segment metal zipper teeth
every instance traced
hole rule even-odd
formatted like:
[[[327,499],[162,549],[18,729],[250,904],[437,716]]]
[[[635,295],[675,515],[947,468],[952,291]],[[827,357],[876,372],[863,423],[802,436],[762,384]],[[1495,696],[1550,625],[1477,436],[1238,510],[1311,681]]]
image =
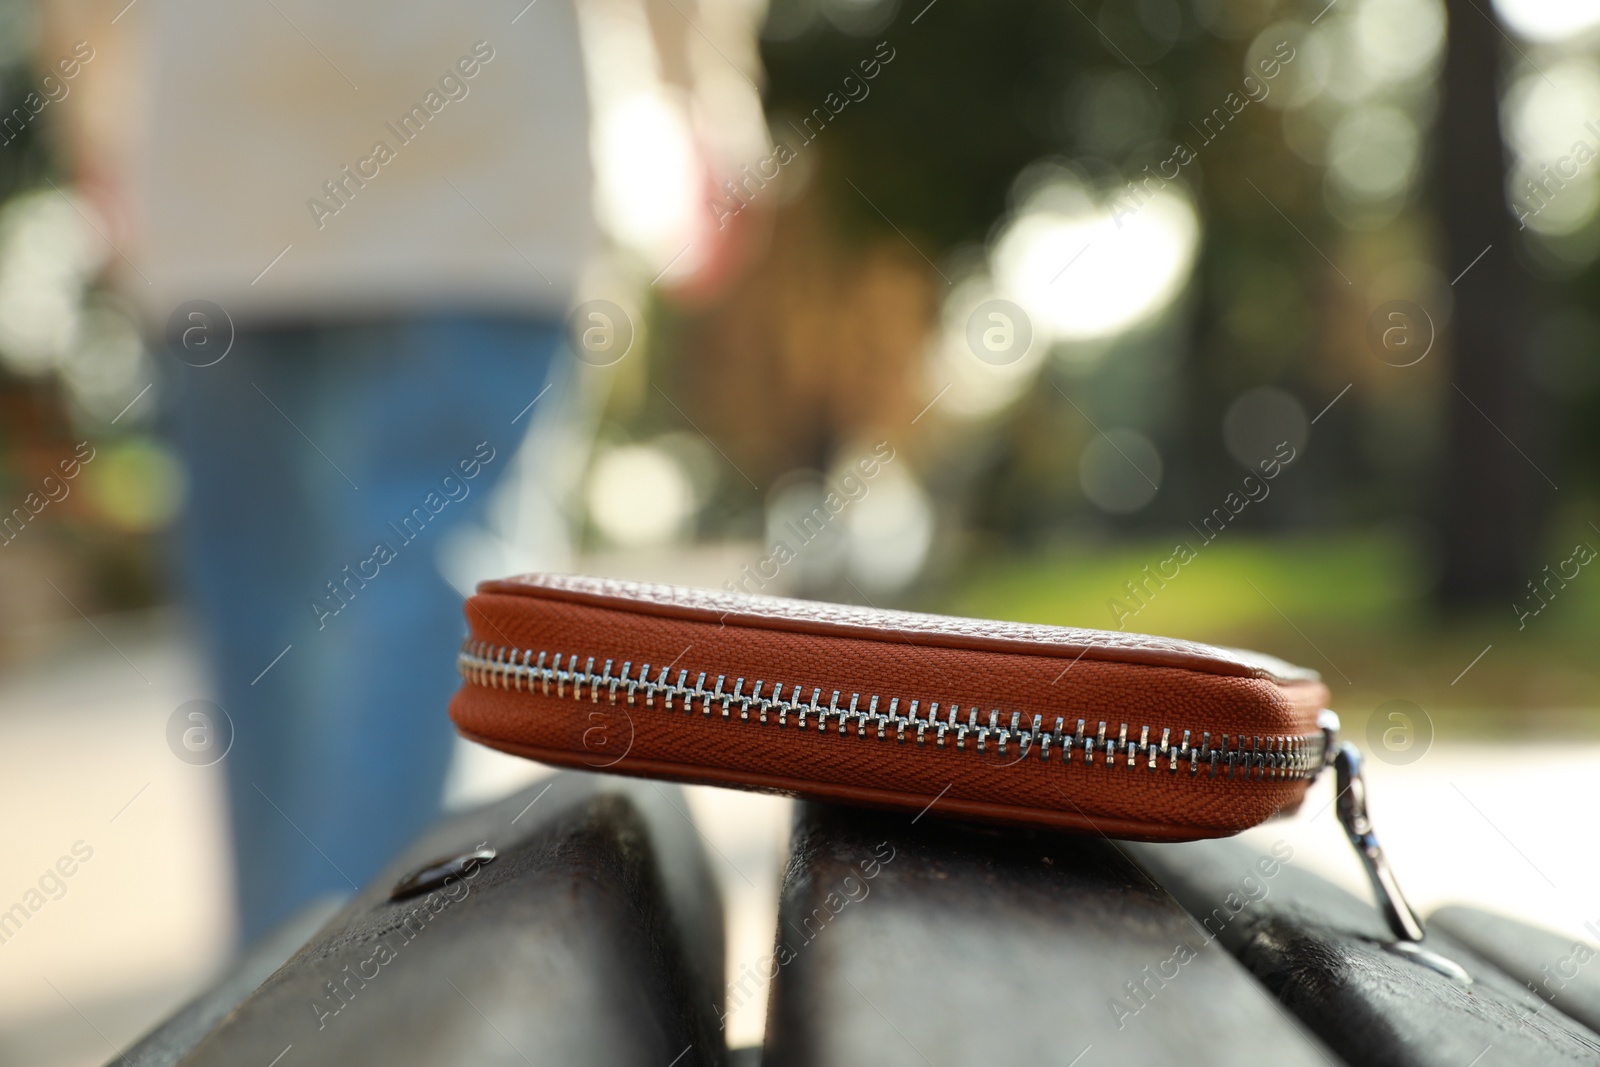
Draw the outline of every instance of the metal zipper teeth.
[[[1060,763],[1070,766],[1075,751],[1081,764],[1177,772],[1182,762],[1193,777],[1205,766],[1211,775],[1276,780],[1314,779],[1324,764],[1325,734],[1251,736],[1222,734],[1220,745],[1213,745],[1211,731],[1202,731],[1198,745],[1192,742],[1195,731],[1162,727],[1157,741],[1150,726],[1141,724],[1132,738],[1128,723],[1118,723],[1113,737],[1105,720],[1086,733],[1086,719],[1076,719],[1076,732],[1067,732],[1065,718],[1056,717],[1053,730],[1045,730],[1040,713],[1024,724],[1022,711],[1012,711],[1009,724],[1000,724],[1000,710],[990,710],[986,724],[979,724],[979,708],[971,706],[963,723],[958,703],[946,703],[946,718],[940,719],[940,703],[910,700],[908,712],[900,713],[901,698],[890,698],[887,712],[879,712],[880,696],[868,694],[866,710],[860,710],[862,694],[850,693],[848,707],[839,706],[843,691],[829,688],[830,701],[821,704],[824,687],[812,687],[809,701],[804,698],[805,685],[775,684],[764,697],[765,680],[757,680],[749,693],[744,692],[745,679],[738,676],[729,692],[726,675],[716,675],[713,687],[706,686],[711,673],[700,671],[692,685],[686,668],[671,682],[667,666],[652,681],[648,662],[633,673],[631,660],[613,674],[614,659],[605,659],[600,673],[595,672],[596,657],[587,657],[581,670],[578,655],[548,654],[467,639],[458,656],[458,668],[465,681],[480,686],[582,700],[585,693],[596,704],[603,692],[612,705],[621,696],[629,706],[675,708],[692,715],[696,701],[707,718],[718,708],[722,720],[789,726],[826,733],[832,720],[839,735],[847,735],[853,723],[857,738],[905,741],[912,730],[919,747],[931,736],[937,748],[946,748],[949,737],[958,751],[1005,756],[1014,744],[1019,762],[1036,748],[1041,762],[1050,761],[1052,749],[1061,752]]]

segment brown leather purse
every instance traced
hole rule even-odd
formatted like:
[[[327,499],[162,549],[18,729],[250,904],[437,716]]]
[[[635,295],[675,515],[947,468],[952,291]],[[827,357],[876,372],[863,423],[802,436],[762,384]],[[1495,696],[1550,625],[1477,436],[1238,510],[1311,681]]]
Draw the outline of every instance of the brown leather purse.
[[[452,717],[463,735],[496,748],[560,765],[818,797],[916,811],[934,804],[943,812],[1153,840],[1183,840],[1232,834],[1297,805],[1324,762],[1326,739],[1318,718],[1330,695],[1315,673],[1260,655],[1140,635],[953,618],[579,577],[530,576],[484,584],[466,606],[471,633],[459,657],[465,684],[451,706]]]
[[[1338,765],[1340,813],[1398,933],[1415,923],[1383,861],[1364,811],[1358,753],[1338,742],[1327,690],[1315,673],[1264,655],[1142,635],[955,618],[584,577],[533,575],[483,583],[465,605],[470,632],[458,656],[463,683],[449,710],[461,735],[501,750],[562,766],[790,794],[923,813],[927,811],[1157,841],[1226,836],[1298,807],[1324,765]]]

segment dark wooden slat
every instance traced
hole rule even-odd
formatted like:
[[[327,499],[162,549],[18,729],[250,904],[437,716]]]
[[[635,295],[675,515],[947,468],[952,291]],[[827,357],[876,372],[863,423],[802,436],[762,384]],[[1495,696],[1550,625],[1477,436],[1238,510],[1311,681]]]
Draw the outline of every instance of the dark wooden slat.
[[[1465,906],[1448,906],[1435,911],[1429,918],[1429,926],[1448,935],[1477,952],[1551,1004],[1594,1031],[1600,1034],[1600,948],[1496,913]]]
[[[188,1067],[343,1065],[358,1063],[507,1065],[595,1063],[655,1067],[720,1064],[724,1057],[718,1020],[722,991],[722,919],[717,889],[677,786],[570,773],[486,809],[448,821],[429,832],[378,882],[364,890],[182,1061]],[[388,890],[409,868],[475,848],[486,841],[500,856],[450,887],[391,904]]]
[[[1219,941],[1330,1046],[1352,1063],[1406,1067],[1464,1067],[1469,1063],[1539,1066],[1600,1063],[1600,1037],[1544,1002],[1465,945],[1441,931],[1429,931],[1426,947],[1465,967],[1475,982],[1466,987],[1383,947],[1390,937],[1374,906],[1295,865],[1290,847],[1273,856],[1275,873],[1268,877],[1261,853],[1235,840],[1175,844],[1129,844],[1129,852],[1195,916],[1206,920]]]
[[[816,1067],[859,1064],[952,1067],[1009,1063],[1057,1064],[1327,1065],[1327,1054],[1224,950],[1205,941],[1184,910],[1103,839],[949,823],[939,820],[807,804],[801,810],[781,903],[773,982],[763,1063],[767,1067]]]
[[[201,1041],[310,938],[339,910],[345,898],[334,897],[314,902],[248,948],[218,980],[116,1059],[107,1067],[174,1067]]]

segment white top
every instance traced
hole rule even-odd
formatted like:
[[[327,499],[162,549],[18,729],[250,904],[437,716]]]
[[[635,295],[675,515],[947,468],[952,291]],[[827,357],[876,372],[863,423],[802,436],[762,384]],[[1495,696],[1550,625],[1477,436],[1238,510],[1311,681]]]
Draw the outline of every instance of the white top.
[[[151,58],[147,129],[131,188],[141,274],[131,285],[157,323],[184,301],[208,298],[238,321],[427,310],[485,310],[561,314],[593,237],[588,109],[573,0],[540,0],[523,10],[520,0],[388,4],[357,0],[328,5],[301,0],[161,0],[146,16]]]

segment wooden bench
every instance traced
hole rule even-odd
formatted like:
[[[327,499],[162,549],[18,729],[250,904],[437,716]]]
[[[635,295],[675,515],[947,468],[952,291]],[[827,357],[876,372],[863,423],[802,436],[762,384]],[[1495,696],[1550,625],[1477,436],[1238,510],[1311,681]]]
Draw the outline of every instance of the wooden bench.
[[[1467,909],[1447,909],[1432,920],[1428,945],[1467,969],[1469,985],[1384,947],[1389,935],[1373,907],[1291,864],[1233,841],[1144,845],[821,805],[800,806],[774,937],[765,1048],[727,1051],[718,1022],[724,1007],[722,912],[699,835],[657,784],[595,775],[559,774],[550,783],[435,826],[390,871],[307,934],[306,923],[260,945],[224,980],[116,1061],[143,1067],[460,1064],[820,1067],[824,1065],[1248,1065],[1385,1064],[1454,1066],[1600,1064],[1600,963],[1560,986],[1540,980],[1575,948],[1561,937]],[[468,862],[434,888],[395,902],[389,892],[405,873],[436,858],[467,855],[486,844],[498,854],[491,862]]]

